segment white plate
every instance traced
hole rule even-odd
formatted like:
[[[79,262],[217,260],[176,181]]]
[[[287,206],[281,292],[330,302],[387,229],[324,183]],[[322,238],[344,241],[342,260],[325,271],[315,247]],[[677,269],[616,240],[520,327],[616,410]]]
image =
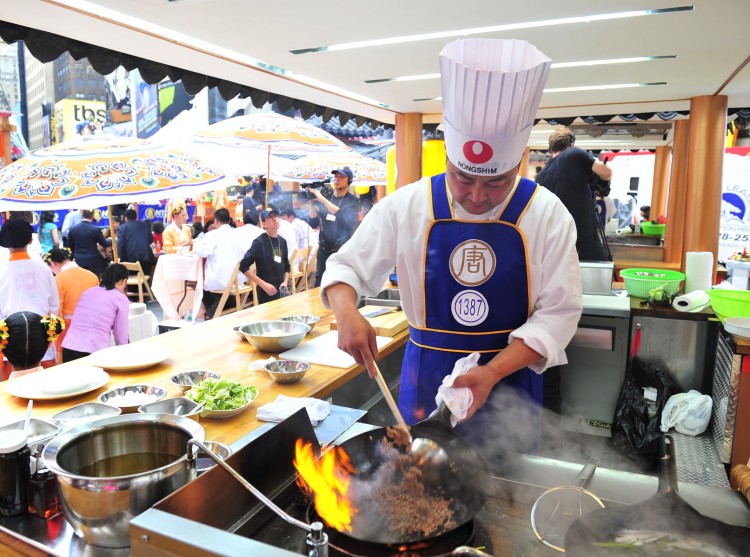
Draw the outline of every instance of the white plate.
[[[725,330],[731,334],[744,339],[750,339],[750,318],[742,317],[725,318],[724,325]]]
[[[131,345],[121,345],[100,350],[90,355],[89,360],[92,364],[109,370],[118,371],[122,371],[135,370],[145,368],[158,364],[171,357],[172,352],[169,348],[161,346],[152,346],[135,348]]]
[[[66,398],[86,393],[100,388],[109,381],[109,375],[99,367],[82,365],[68,365],[64,370],[55,368],[46,369],[16,378],[7,382],[7,393],[22,398],[38,400],[52,400]],[[72,388],[64,388],[64,384],[60,379],[62,375],[69,380]]]

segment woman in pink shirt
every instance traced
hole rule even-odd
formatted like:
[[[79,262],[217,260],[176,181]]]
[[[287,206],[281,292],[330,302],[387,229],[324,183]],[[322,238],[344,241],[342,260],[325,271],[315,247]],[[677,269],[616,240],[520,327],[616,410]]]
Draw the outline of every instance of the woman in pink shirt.
[[[62,344],[62,352],[63,362],[68,362],[88,355],[96,351],[110,346],[110,333],[114,334],[116,345],[126,344],[128,340],[128,325],[129,301],[126,294],[128,271],[122,264],[112,264],[105,269],[100,280],[100,285],[86,290],[79,299],[74,311],[70,328]]]

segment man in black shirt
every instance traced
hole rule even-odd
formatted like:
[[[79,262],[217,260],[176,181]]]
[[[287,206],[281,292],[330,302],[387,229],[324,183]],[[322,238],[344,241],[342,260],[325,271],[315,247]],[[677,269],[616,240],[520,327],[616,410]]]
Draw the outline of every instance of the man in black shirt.
[[[587,152],[574,146],[576,135],[568,128],[562,127],[555,130],[549,137],[549,145],[551,156],[545,167],[536,177],[537,182],[551,191],[559,198],[573,217],[577,231],[577,240],[576,247],[581,261],[605,261],[609,259],[606,249],[598,234],[598,225],[595,204],[589,185],[593,173],[604,180],[611,180],[612,170]]]
[[[311,189],[312,194],[316,197],[316,201],[311,201],[309,209],[309,223],[312,228],[320,228],[319,250],[318,248],[315,287],[320,286],[322,276],[325,271],[327,258],[339,250],[343,244],[351,238],[358,224],[358,199],[347,191],[353,180],[353,173],[350,167],[346,166],[332,171],[334,192],[332,197],[329,201],[317,189]]]
[[[240,270],[249,280],[257,285],[258,304],[279,298],[287,293],[287,286],[290,270],[289,256],[286,241],[278,233],[280,218],[278,212],[274,209],[268,209],[261,214],[265,224],[266,232],[255,239],[250,248],[245,254],[240,263]],[[250,268],[253,263],[257,266],[254,273]]]

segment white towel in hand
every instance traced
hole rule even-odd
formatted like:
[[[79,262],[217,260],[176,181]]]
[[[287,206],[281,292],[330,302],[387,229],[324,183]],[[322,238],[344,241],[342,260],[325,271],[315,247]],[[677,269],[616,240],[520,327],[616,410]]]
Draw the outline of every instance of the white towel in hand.
[[[330,404],[325,401],[313,398],[299,397],[291,397],[280,394],[275,401],[266,404],[258,408],[257,417],[260,420],[270,422],[280,422],[290,416],[303,407],[306,408],[313,426],[317,426],[319,422],[326,418],[330,413]]]
[[[480,355],[477,351],[468,356],[460,359],[455,363],[452,373],[444,378],[441,385],[438,389],[438,393],[435,400],[438,405],[444,400],[448,409],[452,412],[451,422],[454,427],[462,420],[466,418],[468,410],[473,402],[473,395],[470,389],[465,387],[453,388],[454,379],[464,374],[477,365]]]
[[[264,360],[259,360],[253,361],[248,364],[248,371],[254,371],[263,370],[266,365],[276,361],[276,357],[270,357]]]

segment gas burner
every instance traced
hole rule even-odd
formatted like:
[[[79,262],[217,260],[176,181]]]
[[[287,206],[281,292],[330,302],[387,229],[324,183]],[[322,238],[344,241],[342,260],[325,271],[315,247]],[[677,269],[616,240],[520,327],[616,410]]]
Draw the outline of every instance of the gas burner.
[[[331,555],[345,555],[351,557],[392,557],[396,555],[403,555],[411,557],[436,557],[450,555],[452,550],[460,546],[473,544],[475,536],[475,521],[472,520],[446,533],[423,541],[404,544],[383,544],[366,542],[350,537],[331,528],[325,528],[329,538],[329,549]],[[306,515],[308,523],[321,520],[311,503],[307,509]]]

